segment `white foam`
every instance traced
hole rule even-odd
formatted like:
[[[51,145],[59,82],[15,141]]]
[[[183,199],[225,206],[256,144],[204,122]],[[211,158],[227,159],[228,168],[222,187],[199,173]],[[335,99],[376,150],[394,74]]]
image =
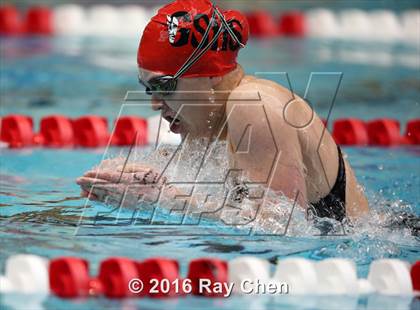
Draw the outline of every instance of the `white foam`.
[[[181,136],[170,131],[169,123],[159,115],[157,115],[147,119],[148,125],[148,142],[153,145],[162,143],[164,144],[179,145],[181,142]]]

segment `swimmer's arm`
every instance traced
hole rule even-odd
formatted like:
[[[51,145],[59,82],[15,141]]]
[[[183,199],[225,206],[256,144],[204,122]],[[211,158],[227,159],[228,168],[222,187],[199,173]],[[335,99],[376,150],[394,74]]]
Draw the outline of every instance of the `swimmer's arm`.
[[[118,170],[107,165],[102,165],[102,169],[92,170],[87,172],[81,177],[77,179],[77,183],[81,186],[82,192],[82,196],[88,198],[89,200],[102,202],[115,208],[125,208],[132,209],[153,207],[157,205],[168,210],[175,214],[183,214],[197,218],[205,218],[217,220],[221,219],[226,223],[240,223],[242,218],[254,218],[259,205],[255,202],[255,208],[248,209],[234,208],[227,206],[223,197],[217,197],[214,199],[206,194],[191,192],[191,188],[183,188],[176,184],[166,183],[165,178],[161,178],[158,182],[158,174],[148,167],[143,165],[135,165],[127,166],[124,172]]]
[[[151,167],[140,164],[131,164],[124,167],[116,165],[120,160],[114,159],[103,162],[95,169],[85,172],[76,182],[80,186],[82,191],[81,196],[93,201],[98,201],[114,207],[134,209],[143,206],[159,204],[159,206],[175,212],[179,212],[192,215],[201,215],[207,218],[217,218],[221,207],[219,204],[207,201],[207,195],[189,195],[190,190],[181,187],[177,184],[167,183],[164,176],[160,177],[160,174]]]
[[[281,107],[284,103],[275,101],[279,98],[273,98],[253,87],[259,93],[260,101],[249,101],[250,94],[248,89],[252,88],[252,82],[244,86],[240,86],[232,92],[227,103],[227,113],[228,139],[232,149],[232,166],[236,169],[242,169],[250,173],[250,178],[255,182],[260,182],[275,191],[281,191],[284,195],[293,200],[297,197],[298,204],[304,208],[307,203],[307,197],[302,154],[296,129],[289,125],[284,119]]]

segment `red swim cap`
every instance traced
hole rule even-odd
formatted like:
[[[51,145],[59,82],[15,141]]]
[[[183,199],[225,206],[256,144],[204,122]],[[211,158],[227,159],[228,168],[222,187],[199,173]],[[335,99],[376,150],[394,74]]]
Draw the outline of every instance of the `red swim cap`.
[[[176,0],[160,9],[147,25],[144,31],[140,42],[137,59],[139,67],[166,75],[174,75],[180,68],[200,43],[207,28],[213,12],[213,4],[208,0]],[[224,28],[215,44],[181,77],[221,76],[235,69],[237,65],[236,59],[240,47]],[[231,10],[225,11],[220,11],[241,43],[245,45],[248,39],[249,29],[246,17],[240,12]],[[216,23],[211,30],[204,47],[211,41],[221,25],[220,18],[216,17]]]

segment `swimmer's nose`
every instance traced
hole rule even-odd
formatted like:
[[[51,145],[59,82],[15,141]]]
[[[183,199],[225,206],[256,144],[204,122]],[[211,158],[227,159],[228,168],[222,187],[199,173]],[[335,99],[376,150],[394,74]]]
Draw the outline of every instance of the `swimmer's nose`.
[[[163,100],[159,99],[154,96],[152,96],[151,102],[152,108],[154,111],[158,111],[161,110],[164,103]]]

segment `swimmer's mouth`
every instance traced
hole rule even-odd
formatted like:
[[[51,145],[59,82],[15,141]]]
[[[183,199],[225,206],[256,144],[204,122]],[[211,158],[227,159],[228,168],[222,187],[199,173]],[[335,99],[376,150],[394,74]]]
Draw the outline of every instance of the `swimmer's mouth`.
[[[175,133],[180,133],[181,121],[177,118],[172,117],[172,116],[167,115],[162,117],[169,122],[170,126],[170,130]]]

